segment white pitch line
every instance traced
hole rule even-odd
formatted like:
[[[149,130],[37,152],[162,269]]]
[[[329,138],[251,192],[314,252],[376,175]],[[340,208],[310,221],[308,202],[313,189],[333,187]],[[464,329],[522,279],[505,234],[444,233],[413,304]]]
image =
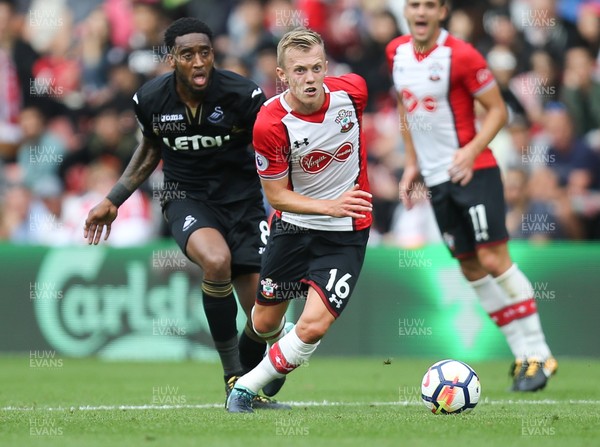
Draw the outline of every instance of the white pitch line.
[[[94,411],[137,410],[166,410],[189,409],[201,409],[224,408],[224,403],[216,403],[214,404],[207,404],[163,405],[102,405],[96,406],[88,405],[84,406],[58,407],[18,407],[12,406],[0,407],[0,411]],[[375,402],[341,402],[319,401],[289,401],[283,402],[295,407],[346,407],[369,406],[419,406],[423,405],[421,401],[409,401]],[[559,404],[580,405],[600,405],[600,400],[554,400],[550,399],[538,400],[496,400],[484,399],[479,403],[485,405],[555,405]]]

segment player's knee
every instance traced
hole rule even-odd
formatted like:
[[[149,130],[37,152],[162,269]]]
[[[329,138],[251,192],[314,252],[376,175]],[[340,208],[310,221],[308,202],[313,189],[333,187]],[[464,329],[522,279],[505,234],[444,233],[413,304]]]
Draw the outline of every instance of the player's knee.
[[[298,336],[302,341],[306,343],[313,344],[317,342],[322,339],[329,329],[330,325],[327,321],[320,320],[304,321],[302,319],[297,322],[296,327],[296,332]]]
[[[505,269],[506,262],[501,256],[496,253],[492,251],[481,251],[478,254],[478,258],[479,262],[485,271],[493,276],[499,276]]]
[[[281,323],[281,319],[269,318],[266,316],[254,316],[253,321],[253,326],[255,333],[263,338],[268,335],[277,330]]]
[[[253,306],[251,313],[250,323],[255,333],[263,339],[268,338],[281,326],[281,317],[270,311],[270,308],[263,306]]]
[[[231,254],[227,251],[216,251],[209,253],[202,253],[197,256],[198,263],[203,270],[205,277],[214,279],[221,278],[231,278]]]
[[[464,276],[470,281],[478,279],[485,275],[487,273],[484,268],[480,263],[477,257],[473,256],[473,257],[466,258],[461,260],[460,263],[461,270]]]

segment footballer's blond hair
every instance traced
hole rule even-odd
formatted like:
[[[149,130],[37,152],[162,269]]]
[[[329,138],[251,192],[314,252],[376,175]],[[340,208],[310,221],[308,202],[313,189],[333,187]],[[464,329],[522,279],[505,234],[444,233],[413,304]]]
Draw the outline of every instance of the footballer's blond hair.
[[[313,46],[318,45],[322,47],[324,52],[324,43],[320,34],[310,29],[303,27],[298,27],[286,33],[279,42],[277,48],[277,63],[279,67],[284,67],[285,54],[291,49],[299,49],[303,51],[309,51]]]

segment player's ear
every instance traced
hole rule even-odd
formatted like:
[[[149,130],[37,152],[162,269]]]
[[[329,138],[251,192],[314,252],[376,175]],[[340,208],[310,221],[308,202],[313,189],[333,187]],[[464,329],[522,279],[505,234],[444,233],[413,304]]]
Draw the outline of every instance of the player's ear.
[[[441,22],[445,21],[448,17],[449,13],[449,9],[448,0],[444,1],[441,7],[439,19],[440,23]]]
[[[169,53],[167,57],[168,62],[171,69],[175,69],[176,63],[175,59],[176,57],[173,53]]]
[[[276,73],[279,79],[280,80],[287,85],[288,81],[287,77],[283,69],[279,67],[276,68]]]

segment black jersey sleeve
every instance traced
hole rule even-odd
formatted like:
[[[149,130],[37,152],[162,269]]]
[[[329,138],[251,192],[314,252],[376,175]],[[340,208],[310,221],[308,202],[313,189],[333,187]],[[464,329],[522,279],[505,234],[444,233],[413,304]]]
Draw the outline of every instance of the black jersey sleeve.
[[[135,93],[132,99],[136,118],[143,135],[148,138],[155,140],[157,139],[157,135],[153,132],[153,124],[151,118],[144,112],[144,108],[142,104],[142,95],[141,90]]]
[[[252,130],[258,113],[262,105],[267,100],[261,88],[254,84],[251,84],[251,89],[247,92],[247,96],[243,98],[245,114],[242,117],[242,123],[244,128],[247,129],[252,135]]]

